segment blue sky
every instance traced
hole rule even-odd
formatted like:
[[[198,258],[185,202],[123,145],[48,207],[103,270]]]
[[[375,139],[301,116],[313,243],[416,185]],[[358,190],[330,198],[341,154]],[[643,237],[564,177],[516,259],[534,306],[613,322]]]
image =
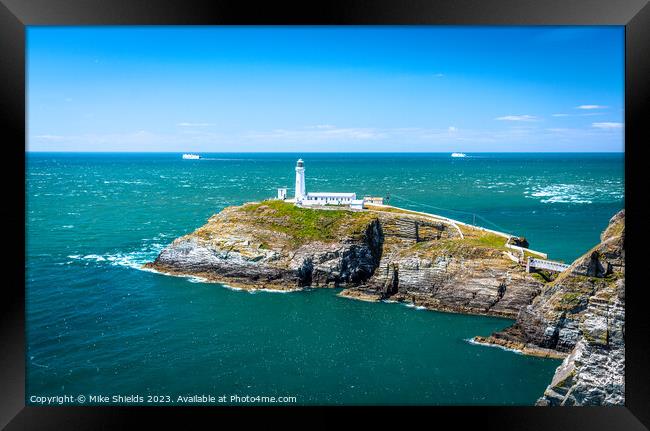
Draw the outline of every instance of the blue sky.
[[[28,27],[27,34],[28,151],[176,151],[180,152],[307,151],[415,151],[420,152],[623,151],[624,87],[624,28],[620,27],[405,27]]]

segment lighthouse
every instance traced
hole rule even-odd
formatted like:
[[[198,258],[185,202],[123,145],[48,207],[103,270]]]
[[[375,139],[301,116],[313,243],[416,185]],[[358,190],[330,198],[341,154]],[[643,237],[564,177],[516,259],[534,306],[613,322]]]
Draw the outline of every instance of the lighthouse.
[[[286,188],[279,188],[278,191],[277,199],[293,203],[298,206],[303,207],[346,206],[354,210],[360,210],[364,209],[364,199],[356,199],[356,193],[326,192],[313,192],[307,193],[305,183],[305,174],[304,161],[298,158],[295,169],[296,174],[295,187],[295,199],[286,199]]]
[[[305,174],[304,163],[302,159],[298,159],[295,169],[296,174],[295,189],[295,198],[296,202],[300,202],[304,198],[306,194],[305,187]]]

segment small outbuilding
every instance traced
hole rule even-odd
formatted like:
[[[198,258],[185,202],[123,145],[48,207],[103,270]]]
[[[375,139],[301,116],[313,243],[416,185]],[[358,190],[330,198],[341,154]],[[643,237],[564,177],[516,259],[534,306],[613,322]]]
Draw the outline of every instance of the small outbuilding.
[[[368,196],[364,196],[363,200],[365,204],[376,205],[383,205],[385,200],[381,197]]]

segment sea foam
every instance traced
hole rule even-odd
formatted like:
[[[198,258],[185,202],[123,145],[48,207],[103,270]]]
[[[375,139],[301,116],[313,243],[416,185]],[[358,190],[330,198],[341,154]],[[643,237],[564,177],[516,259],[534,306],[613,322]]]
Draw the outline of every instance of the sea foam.
[[[496,344],[488,343],[483,343],[475,341],[473,338],[469,338],[464,340],[470,344],[488,347],[492,347],[522,355],[523,353],[521,350],[517,349],[510,348]]]

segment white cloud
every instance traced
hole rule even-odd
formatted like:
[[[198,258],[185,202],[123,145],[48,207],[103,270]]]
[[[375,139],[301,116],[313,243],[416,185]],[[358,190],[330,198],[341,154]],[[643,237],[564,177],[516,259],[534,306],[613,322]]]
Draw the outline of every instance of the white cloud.
[[[124,151],[131,151],[132,148],[139,147],[154,150],[158,144],[163,143],[172,142],[173,137],[159,134],[144,130],[123,133],[91,134],[61,136],[48,134],[31,136],[28,141],[29,146],[36,144],[64,144],[68,147],[76,150],[93,151],[100,147],[108,146],[112,148]]]
[[[554,117],[568,117],[569,115],[570,114],[560,113],[556,113],[551,115]]]
[[[180,122],[182,123],[178,123],[177,126],[182,127],[203,127],[212,126],[215,124],[211,123],[200,123],[184,122]]]
[[[442,77],[446,76],[442,73],[438,73],[434,74],[434,77]]]
[[[65,136],[57,135],[46,134],[42,135],[37,135],[33,137],[39,139],[46,141],[62,141],[66,139],[66,137]]]
[[[595,105],[580,105],[575,108],[577,109],[588,110],[599,109],[603,109],[607,108],[607,106],[601,105],[597,105],[593,104]]]
[[[374,151],[405,147],[409,151],[442,151],[446,150],[483,151],[487,148],[526,149],[546,149],[558,144],[591,146],[621,140],[620,130],[624,124],[611,122],[592,123],[581,128],[538,128],[539,122],[516,120],[501,124],[505,127],[482,129],[467,129],[451,125],[439,127],[340,127],[328,124],[310,125],[301,127],[253,130],[246,132],[218,133],[209,128],[195,127],[182,127],[171,133],[141,130],[119,133],[71,135],[64,136],[53,132],[29,135],[27,151],[175,151],[192,152],[226,150],[257,151],[267,148],[272,148],[278,151],[291,151],[308,149],[312,151]]]
[[[506,115],[508,116],[497,117],[496,120],[505,121],[536,121],[537,117],[536,116],[528,115]]]
[[[314,141],[339,139],[346,140],[356,140],[379,139],[386,136],[384,133],[374,128],[368,128],[354,127],[342,128],[330,125],[320,125],[318,126],[311,126],[300,129],[278,129],[260,132],[256,131],[244,134],[243,138],[250,139],[272,140],[274,139]]]
[[[617,122],[594,122],[596,123],[592,123],[592,127],[600,129],[608,130],[615,129],[620,129],[623,127],[623,123]]]

